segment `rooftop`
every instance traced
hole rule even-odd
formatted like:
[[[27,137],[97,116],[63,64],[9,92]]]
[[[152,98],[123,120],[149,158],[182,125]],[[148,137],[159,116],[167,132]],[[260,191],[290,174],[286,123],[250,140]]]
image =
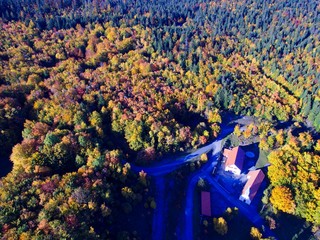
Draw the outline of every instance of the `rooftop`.
[[[258,191],[261,184],[264,179],[265,176],[261,169],[258,170],[250,171],[247,175],[248,180],[245,185],[242,191],[242,195],[244,195],[249,189],[249,197],[251,201],[252,201]]]
[[[205,216],[211,216],[211,199],[210,192],[206,192],[202,191],[201,194],[201,214]]]
[[[242,149],[242,148],[238,146],[230,150],[229,149],[225,149],[223,154],[227,159],[225,165],[227,166],[232,165],[236,165],[241,171],[243,166],[244,161],[245,153]]]

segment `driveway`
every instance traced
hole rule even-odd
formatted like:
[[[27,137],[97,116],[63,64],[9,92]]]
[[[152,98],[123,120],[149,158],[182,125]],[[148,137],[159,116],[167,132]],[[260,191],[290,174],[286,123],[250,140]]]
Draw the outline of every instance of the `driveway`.
[[[143,170],[148,175],[154,177],[155,186],[156,190],[155,199],[157,205],[154,212],[152,228],[152,240],[160,240],[165,239],[165,226],[164,221],[166,217],[167,208],[165,199],[167,199],[167,194],[164,176],[169,173],[173,172],[182,166],[190,162],[198,160],[202,153],[206,153],[212,150],[212,152],[207,163],[189,177],[188,181],[184,214],[183,226],[178,226],[178,239],[185,240],[193,240],[193,218],[192,216],[194,207],[193,202],[193,198],[196,185],[200,178],[204,179],[210,183],[211,187],[220,193],[231,204],[235,206],[257,227],[261,227],[264,221],[254,208],[242,202],[228,193],[212,176],[212,170],[217,164],[222,148],[222,139],[228,135],[233,131],[233,127],[229,126],[225,126],[215,141],[185,156],[179,158],[175,160],[171,159],[166,159],[152,166],[146,167],[142,167],[131,164],[131,170],[137,173]],[[268,236],[274,236],[270,230],[266,228],[265,234]]]

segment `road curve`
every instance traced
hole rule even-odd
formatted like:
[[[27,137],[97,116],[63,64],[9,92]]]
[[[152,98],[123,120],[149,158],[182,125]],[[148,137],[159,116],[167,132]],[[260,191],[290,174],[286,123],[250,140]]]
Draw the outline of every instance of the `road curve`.
[[[137,166],[133,164],[130,163],[131,169],[133,172],[138,173],[143,170],[147,175],[152,176],[158,176],[165,175],[176,170],[187,163],[190,162],[197,160],[201,155],[201,154],[209,152],[211,150],[213,150],[211,156],[216,155],[222,149],[217,146],[221,147],[222,139],[228,135],[233,131],[233,127],[229,126],[226,126],[221,132],[217,138],[211,143],[198,149],[191,153],[185,156],[179,157],[175,160],[171,159],[164,159],[159,163],[157,163],[151,166],[145,167],[147,166]],[[124,160],[123,163],[127,163]]]
[[[166,199],[165,181],[164,176],[167,174],[176,170],[187,163],[198,160],[201,154],[206,153],[212,150],[207,163],[189,177],[186,196],[186,202],[185,206],[183,226],[178,227],[179,229],[179,234],[178,239],[185,240],[193,240],[193,218],[192,216],[194,207],[193,204],[193,197],[195,188],[197,183],[200,178],[207,180],[213,188],[219,192],[223,196],[233,205],[237,207],[255,226],[259,227],[263,224],[263,220],[256,210],[248,205],[246,205],[229,194],[211,175],[213,169],[217,164],[222,148],[222,139],[231,133],[233,130],[233,126],[225,126],[215,141],[187,155],[174,160],[170,159],[166,159],[152,166],[146,167],[136,166],[130,163],[132,172],[138,173],[143,170],[148,175],[154,177],[156,192],[155,196],[156,206],[153,217],[152,232],[152,240],[160,240],[165,239],[165,227],[164,220],[166,212]],[[274,237],[273,233],[268,229],[266,228],[266,235]]]
[[[200,155],[208,152],[212,149],[212,153],[209,157],[209,161],[204,165],[209,166],[207,168],[212,165],[211,159],[213,155],[215,155],[220,152],[221,148],[222,139],[228,135],[233,131],[233,126],[225,126],[222,130],[217,139],[213,142],[192,152],[192,153],[174,160],[166,159],[152,166],[147,167],[135,166],[134,164],[130,164],[130,168],[132,172],[138,173],[143,170],[148,175],[154,177],[155,186],[156,190],[155,199],[157,207],[154,212],[153,218],[152,231],[152,240],[159,240],[164,239],[164,220],[166,211],[165,207],[166,191],[165,192],[164,175],[165,175],[176,170],[187,163],[199,159]],[[189,183],[188,190],[192,195],[193,193],[191,186],[193,185],[193,190],[197,180],[195,177],[194,183]],[[195,173],[200,176],[203,172]],[[123,165],[127,162],[123,161]],[[191,203],[192,205],[192,197],[191,198]],[[190,219],[192,220],[192,216]]]
[[[206,177],[210,175],[214,167],[217,165],[221,149],[221,140],[216,142],[214,146],[213,153],[215,153],[204,166],[191,176],[189,179],[186,197],[185,211],[184,216],[184,227],[183,225],[184,232],[180,237],[179,235],[178,239],[185,240],[192,240],[194,236],[193,235],[193,218],[192,216],[194,207],[193,204],[193,197],[195,188],[198,181],[201,178],[205,179]]]

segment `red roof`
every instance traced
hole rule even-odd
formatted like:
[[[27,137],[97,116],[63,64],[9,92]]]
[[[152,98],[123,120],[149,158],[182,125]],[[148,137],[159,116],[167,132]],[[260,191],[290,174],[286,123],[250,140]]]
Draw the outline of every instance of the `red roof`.
[[[228,149],[225,149],[223,154],[227,159],[225,165],[226,166],[232,165],[236,165],[241,171],[243,166],[245,156],[245,152],[239,147],[236,147],[230,150]]]
[[[265,176],[261,169],[257,170],[251,171],[247,174],[248,180],[245,185],[242,192],[242,195],[244,195],[249,188],[249,197],[251,201],[252,201],[258,191],[261,184],[264,179]]]
[[[210,192],[201,192],[201,214],[205,216],[211,216],[211,199]]]

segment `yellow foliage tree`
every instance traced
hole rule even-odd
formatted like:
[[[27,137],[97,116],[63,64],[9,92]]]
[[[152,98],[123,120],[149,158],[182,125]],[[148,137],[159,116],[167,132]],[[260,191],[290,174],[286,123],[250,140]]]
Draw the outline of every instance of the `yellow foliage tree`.
[[[218,217],[220,218],[214,218],[213,221],[215,231],[221,235],[223,235],[227,234],[228,230],[228,226],[226,220],[222,217]]]
[[[265,138],[263,138],[260,140],[259,147],[261,150],[268,150],[269,148],[269,146]]]
[[[284,186],[276,186],[276,187],[272,189],[271,194],[270,201],[275,208],[282,211],[290,214],[294,213],[295,209],[295,204],[293,200],[291,190],[288,188]]]
[[[280,130],[276,135],[275,137],[278,145],[281,146],[283,145],[284,141],[284,137],[283,130]]]
[[[316,152],[320,152],[320,140],[317,140],[317,142],[314,147],[314,149]]]
[[[243,133],[243,135],[247,140],[250,136],[251,138],[251,130],[248,126],[247,128]]]
[[[23,143],[15,145],[12,150],[12,155],[11,153],[10,159],[13,163],[13,170],[17,171],[20,170],[24,170],[25,172],[29,172],[31,171],[32,159],[31,157],[34,150],[34,147],[32,141],[34,140],[27,140],[23,142]]]
[[[256,227],[251,227],[250,234],[251,238],[257,240],[261,239],[262,238],[262,234],[260,233],[259,229],[255,228]]]
[[[221,116],[220,116],[218,111],[210,111],[208,114],[208,122],[211,123],[221,123],[222,119],[221,121]]]
[[[206,153],[202,153],[204,154],[201,154],[200,159],[202,162],[206,162],[208,159],[208,157]]]
[[[237,124],[234,129],[234,132],[233,132],[238,138],[241,134],[240,126]]]

